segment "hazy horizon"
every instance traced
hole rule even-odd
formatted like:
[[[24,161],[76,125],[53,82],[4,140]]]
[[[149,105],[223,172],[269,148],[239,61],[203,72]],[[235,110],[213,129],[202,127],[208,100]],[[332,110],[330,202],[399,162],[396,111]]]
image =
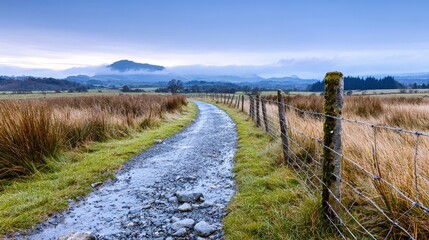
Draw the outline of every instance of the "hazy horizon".
[[[311,1],[300,2],[278,1],[250,2],[245,0],[206,2],[193,0],[181,1],[86,1],[80,0],[67,2],[50,0],[32,1],[16,0],[3,2],[0,11],[0,27],[2,34],[0,41],[0,75],[25,73],[45,75],[62,74],[81,69],[83,74],[91,69],[122,59],[165,66],[175,71],[197,74],[217,73],[222,74],[256,74],[267,77],[296,75],[303,78],[321,78],[326,71],[339,70],[348,75],[392,74],[429,72],[429,33],[427,29],[429,17],[426,13],[429,3],[424,1],[415,1],[411,4],[403,1],[360,1],[356,2],[335,0],[327,2]]]

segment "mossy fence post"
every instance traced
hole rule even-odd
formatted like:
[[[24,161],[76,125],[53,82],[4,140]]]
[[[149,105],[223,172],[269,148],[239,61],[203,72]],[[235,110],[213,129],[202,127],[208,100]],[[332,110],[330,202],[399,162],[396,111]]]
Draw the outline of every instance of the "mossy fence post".
[[[287,126],[285,114],[285,105],[283,95],[281,90],[278,90],[277,93],[278,102],[279,118],[280,128],[281,132],[282,146],[284,161],[286,164],[291,165],[289,153],[288,135],[288,131]]]
[[[256,97],[256,114],[257,126],[260,127],[261,127],[261,123],[260,110],[260,98],[261,98],[259,94],[257,94]]]
[[[263,119],[265,127],[266,132],[269,132],[269,125],[267,115],[266,106],[266,102],[265,97],[262,97],[261,100],[262,109]]]
[[[241,110],[243,113],[244,111],[244,95],[242,95],[241,98],[242,105],[240,106],[242,107]]]
[[[340,191],[340,175],[342,155],[342,128],[340,119],[342,114],[344,85],[342,72],[328,72],[324,78],[325,86],[325,90],[323,111],[326,116],[325,117],[323,128],[324,133],[323,140],[324,147],[323,150],[323,174],[322,179],[323,183],[322,190],[322,209],[324,213],[332,219],[336,219],[334,211],[339,210],[339,204],[335,198],[341,200]]]

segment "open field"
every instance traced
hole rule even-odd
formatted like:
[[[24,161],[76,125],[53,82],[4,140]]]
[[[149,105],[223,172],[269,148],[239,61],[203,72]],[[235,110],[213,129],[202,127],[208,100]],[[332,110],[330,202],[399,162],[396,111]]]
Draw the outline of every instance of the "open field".
[[[17,93],[0,91],[0,100],[9,99],[29,99],[44,98],[67,97],[95,96],[104,96],[127,95],[132,95],[151,94],[155,94],[153,91],[156,88],[141,88],[147,92],[142,93],[140,92],[127,92],[125,93],[119,90],[109,89],[91,89],[86,92],[76,92],[70,93],[66,91],[60,92],[62,93],[57,93],[53,91],[48,91],[44,92],[40,91],[34,91],[31,93]],[[156,93],[157,95],[161,93]]]
[[[157,125],[165,113],[177,111],[187,104],[184,96],[162,95],[122,95],[120,96],[101,96],[69,97],[25,100],[6,100],[0,101],[0,179],[20,177],[24,175],[33,174],[44,167],[62,151],[75,148],[90,142],[99,142],[114,138],[119,138],[127,136],[133,132],[142,130]]]

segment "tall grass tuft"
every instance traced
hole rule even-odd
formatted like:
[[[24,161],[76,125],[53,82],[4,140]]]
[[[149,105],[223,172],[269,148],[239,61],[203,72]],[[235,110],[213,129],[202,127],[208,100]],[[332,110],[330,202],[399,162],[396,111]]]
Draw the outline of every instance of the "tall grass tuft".
[[[35,172],[40,167],[46,164],[46,159],[55,156],[61,148],[62,142],[62,137],[57,133],[61,133],[61,127],[53,115],[53,108],[46,103],[25,101],[26,102],[0,102],[0,178],[15,177]]]

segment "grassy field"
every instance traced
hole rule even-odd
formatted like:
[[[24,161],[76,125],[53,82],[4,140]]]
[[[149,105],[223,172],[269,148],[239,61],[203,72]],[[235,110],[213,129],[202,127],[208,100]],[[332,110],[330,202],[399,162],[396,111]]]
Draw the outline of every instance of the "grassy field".
[[[153,91],[157,88],[142,88],[147,92],[141,93],[127,92],[125,93],[119,90],[109,89],[91,89],[86,92],[76,92],[70,93],[66,91],[60,92],[62,93],[57,93],[53,91],[48,91],[44,92],[40,91],[34,91],[31,93],[16,93],[10,92],[0,91],[0,100],[9,99],[28,99],[45,98],[68,97],[94,96],[104,96],[127,95],[131,95],[152,94],[156,94]],[[157,95],[161,93],[156,93]]]
[[[0,234],[7,233],[32,227],[37,223],[46,219],[52,214],[67,208],[69,199],[75,199],[89,193],[92,189],[90,185],[95,182],[104,181],[114,176],[115,171],[124,163],[136,154],[148,148],[153,144],[155,139],[162,139],[170,136],[178,132],[191,122],[197,116],[197,107],[191,102],[181,113],[175,112],[165,114],[158,125],[150,127],[144,131],[137,131],[120,140],[110,140],[100,143],[91,143],[72,151],[63,152],[56,161],[50,161],[46,170],[37,172],[30,177],[4,182],[0,191]]]
[[[227,239],[336,239],[336,233],[324,227],[320,220],[319,203],[319,196],[306,188],[292,170],[282,165],[282,159],[280,143],[271,140],[269,136],[255,126],[248,116],[235,110],[219,104],[232,118],[237,125],[238,137],[238,147],[235,157],[235,165],[234,169],[238,190],[228,206],[228,214],[224,222],[224,229]]]

